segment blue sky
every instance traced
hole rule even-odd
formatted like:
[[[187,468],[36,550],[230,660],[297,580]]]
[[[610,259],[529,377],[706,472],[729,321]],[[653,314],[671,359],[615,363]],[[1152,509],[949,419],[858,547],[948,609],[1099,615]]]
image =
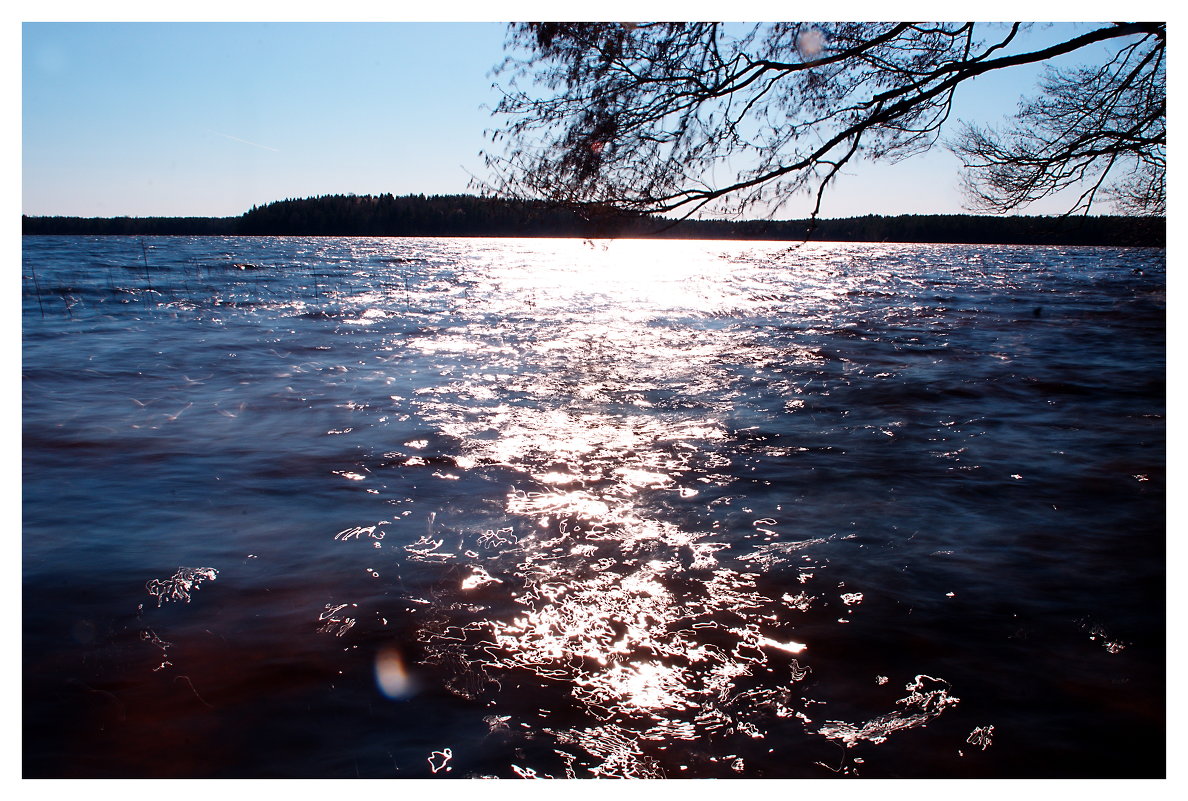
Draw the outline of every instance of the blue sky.
[[[489,70],[501,60],[505,26],[494,22],[223,23],[25,22],[22,26],[22,212],[29,215],[129,216],[231,216],[276,199],[335,193],[467,193],[469,173],[482,173],[483,130],[493,127],[489,110],[497,101]],[[860,165],[850,170],[827,197],[822,215],[834,218],[869,213],[961,213],[958,159],[940,148],[897,165]],[[959,95],[956,116],[994,121],[1011,112],[1019,96],[1033,87],[1036,70],[1019,70],[983,78]],[[1025,213],[1060,213],[1072,205],[1065,199],[1030,206]],[[804,216],[808,200],[785,207],[779,217]],[[1063,35],[1064,30],[1037,30],[1036,40]]]
[[[233,215],[270,200],[330,193],[442,193],[466,191],[467,169],[476,170],[490,114],[480,107],[491,100],[489,71],[500,55],[504,28],[497,24],[238,23],[92,24],[49,23],[23,25],[23,211],[30,214],[113,215]]]

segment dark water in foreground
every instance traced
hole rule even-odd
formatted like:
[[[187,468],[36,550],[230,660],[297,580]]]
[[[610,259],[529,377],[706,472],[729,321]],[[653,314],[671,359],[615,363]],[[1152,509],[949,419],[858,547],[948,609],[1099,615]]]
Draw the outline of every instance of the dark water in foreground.
[[[772,244],[303,238],[25,238],[23,274],[23,752],[25,777],[1154,777],[1164,775],[1165,252],[1058,248],[813,244],[785,253]]]

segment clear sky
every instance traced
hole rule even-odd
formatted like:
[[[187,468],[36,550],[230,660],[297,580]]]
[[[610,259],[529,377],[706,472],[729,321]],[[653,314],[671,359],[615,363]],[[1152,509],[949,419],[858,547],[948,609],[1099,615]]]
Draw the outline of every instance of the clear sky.
[[[467,193],[470,173],[481,174],[485,130],[495,126],[489,110],[497,101],[490,69],[501,60],[505,26],[495,22],[23,22],[22,27],[22,212],[29,215],[130,216],[232,216],[273,200],[336,193]],[[859,165],[847,172],[826,200],[822,215],[834,218],[869,213],[961,213],[957,158],[941,148],[897,165]],[[1036,69],[988,76],[958,95],[956,116],[995,122],[1012,111],[1021,93],[1033,88]],[[1062,199],[1029,207],[1024,213],[1061,213],[1072,204]],[[808,202],[786,206],[779,217],[804,216]],[[1063,28],[1037,30],[1036,41],[1065,35]],[[26,19],[72,19],[68,16],[32,12]],[[529,18],[509,7],[508,18]],[[74,19],[95,17],[81,9]]]
[[[467,191],[468,170],[479,170],[483,133],[492,120],[482,104],[492,102],[488,72],[500,56],[504,27],[494,23],[26,23],[23,27],[23,204],[25,214],[109,215],[236,215],[271,200],[331,193],[450,193]]]

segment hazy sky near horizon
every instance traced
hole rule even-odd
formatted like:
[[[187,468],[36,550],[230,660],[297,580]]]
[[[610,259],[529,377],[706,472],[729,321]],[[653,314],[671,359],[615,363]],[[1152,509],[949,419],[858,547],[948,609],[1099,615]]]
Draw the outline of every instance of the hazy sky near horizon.
[[[22,25],[22,213],[30,215],[113,216],[232,216],[273,200],[329,194],[466,194],[471,175],[483,175],[484,131],[497,126],[489,111],[499,100],[491,70],[503,57],[504,24],[492,22],[344,22],[340,23],[242,22],[27,22]],[[846,172],[824,202],[823,217],[912,213],[962,213],[959,160],[940,148],[894,165],[859,164]],[[958,93],[954,117],[995,123],[1013,111],[1020,95],[1033,92],[1038,68],[1020,68],[986,76]],[[1085,25],[1037,26],[1032,41],[1037,44],[1086,29]],[[1060,213],[1072,206],[1069,199],[1054,199],[1023,209],[1023,213]],[[804,217],[811,205],[807,198],[787,204],[777,217]]]

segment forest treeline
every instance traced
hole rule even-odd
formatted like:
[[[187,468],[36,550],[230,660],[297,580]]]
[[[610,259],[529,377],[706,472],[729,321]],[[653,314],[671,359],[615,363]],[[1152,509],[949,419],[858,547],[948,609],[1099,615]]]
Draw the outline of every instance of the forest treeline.
[[[22,216],[22,233],[30,235],[276,235],[514,237],[642,237],[800,241],[841,241],[990,244],[1165,246],[1167,221],[1162,217],[1077,216],[873,215],[842,219],[765,221],[687,220],[678,222],[656,217],[629,217],[613,214],[580,214],[572,209],[540,203],[462,195],[437,196],[384,194],[377,196],[338,195],[282,200],[255,207],[238,217],[133,217],[91,218],[48,216]]]

